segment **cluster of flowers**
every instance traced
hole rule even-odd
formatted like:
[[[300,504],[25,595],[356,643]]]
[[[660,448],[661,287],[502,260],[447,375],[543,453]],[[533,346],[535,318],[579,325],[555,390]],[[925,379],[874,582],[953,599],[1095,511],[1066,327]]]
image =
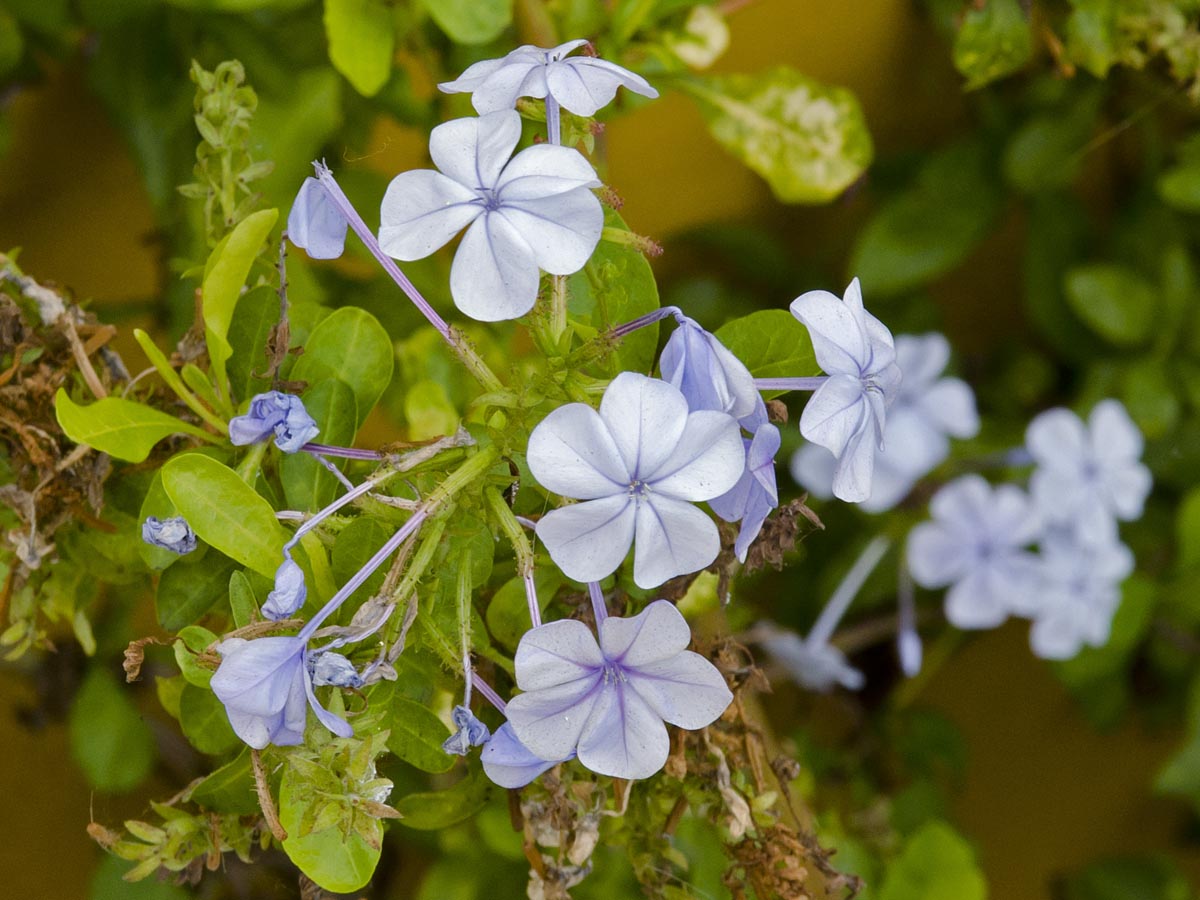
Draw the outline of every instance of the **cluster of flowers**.
[[[530,524],[561,572],[589,588],[597,631],[574,619],[542,624],[531,571],[524,573],[532,624],[514,655],[517,695],[507,702],[474,674],[467,651],[463,663],[465,689],[445,751],[460,754],[481,745],[484,769],[500,785],[518,787],[571,757],[596,773],[625,778],[646,778],[664,766],[670,745],[665,724],[700,729],[720,717],[733,698],[719,670],[689,649],[691,630],[674,605],[658,599],[630,618],[609,617],[600,582],[617,571],[633,548],[633,580],[645,590],[711,565],[721,549],[717,524],[697,503],[740,528],[734,550],[742,561],[778,499],[774,467],[782,436],[768,417],[761,390],[812,390],[799,424],[809,443],[792,464],[800,481],[845,500],[883,509],[947,456],[949,436],[966,437],[979,429],[972,394],[962,381],[939,379],[949,348],[939,335],[894,340],[886,327],[864,309],[857,279],[841,299],[822,290],[796,298],[790,310],[808,329],[823,375],[759,380],[718,339],[676,308],[666,308],[612,329],[611,340],[673,315],[676,325],[659,359],[660,379],[625,371],[610,382],[598,407],[572,402],[553,410],[532,430],[527,449],[528,468],[544,490],[567,501]],[[637,75],[593,57],[568,57],[584,43],[575,41],[550,50],[524,47],[502,59],[480,62],[442,90],[470,92],[479,117],[448,121],[431,132],[430,153],[439,170],[401,173],[387,188],[378,238],[367,228],[324,165],[303,185],[288,219],[289,237],[315,258],[340,256],[348,227],[354,229],[385,269],[449,342],[454,336],[393,262],[427,256],[467,227],[451,268],[451,293],[459,310],[482,322],[516,318],[531,310],[543,272],[563,276],[583,267],[601,237],[603,217],[594,169],[578,151],[559,145],[559,107],[589,117],[623,86],[649,97],[657,94]],[[438,507],[432,496],[294,636],[224,640],[212,686],[237,734],[251,747],[302,743],[308,706],[334,734],[350,735],[349,723],[320,706],[314,687],[359,687],[386,675],[382,654],[360,671],[337,649],[370,636],[393,611],[388,605],[369,621],[343,629],[324,647],[309,646],[323,623]],[[955,583],[949,603],[957,624],[983,621],[965,614],[999,593],[1020,594],[1012,578],[1019,548],[1034,535],[1007,488],[992,495],[976,479],[950,485],[934,502],[935,521],[914,531],[908,548],[914,577],[924,585]],[[229,423],[233,444],[273,439],[281,451],[378,459],[378,453],[313,444],[317,429],[298,398],[273,392],[252,399],[248,412]],[[864,553],[802,646],[816,687],[862,682],[828,638],[861,584],[888,547],[878,539]],[[1105,509],[1128,518],[1134,508],[1125,474],[1104,468],[1117,450],[1110,413],[1097,414],[1100,446],[1083,467],[1084,438],[1078,439],[1078,515]],[[264,614],[281,621],[297,613],[306,601],[304,574],[290,552],[303,535],[387,478],[383,467],[320,511],[279,515],[304,521],[287,544]],[[1034,492],[1059,511],[1065,510],[1061,410],[1031,429],[1030,449],[1048,476],[1034,475]],[[522,133],[515,102],[524,95],[545,100],[549,140],[512,155]],[[146,539],[183,553],[196,543],[185,522],[146,523]],[[507,719],[493,735],[469,710],[474,685]],[[1063,577],[1060,618],[1073,616],[1066,597],[1077,584]],[[1061,545],[1047,535],[1044,554],[1051,559]]]

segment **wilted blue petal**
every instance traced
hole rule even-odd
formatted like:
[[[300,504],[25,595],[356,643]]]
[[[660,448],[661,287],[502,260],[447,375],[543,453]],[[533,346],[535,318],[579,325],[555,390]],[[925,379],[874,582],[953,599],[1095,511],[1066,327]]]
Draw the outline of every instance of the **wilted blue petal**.
[[[142,538],[144,542],[180,555],[192,552],[197,547],[197,537],[182,515],[161,520],[149,515],[142,525]]]
[[[246,414],[232,418],[229,423],[229,431],[231,442],[236,445],[252,444],[274,436],[276,445],[285,452],[296,452],[319,435],[319,428],[306,410],[301,399],[275,390],[254,396]]]
[[[306,596],[306,585],[303,571],[297,563],[288,557],[278,568],[275,577],[275,584],[262,608],[263,615],[273,620],[287,619],[303,606]]]
[[[442,748],[446,753],[456,755],[465,756],[471,747],[480,746],[488,742],[491,736],[488,727],[476,717],[466,706],[456,705],[452,712],[452,720],[455,726],[455,732],[443,742]]]
[[[330,651],[309,654],[308,666],[314,687],[327,686],[354,688],[361,688],[364,682],[352,662],[345,655]]]

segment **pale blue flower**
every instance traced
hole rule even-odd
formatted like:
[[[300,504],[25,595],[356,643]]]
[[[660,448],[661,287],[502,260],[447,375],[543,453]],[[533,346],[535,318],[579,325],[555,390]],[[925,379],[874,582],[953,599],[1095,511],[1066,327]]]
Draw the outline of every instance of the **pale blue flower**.
[[[676,576],[697,571],[711,564],[720,550],[719,532],[712,518],[693,504],[720,496],[734,487],[744,470],[746,457],[737,423],[726,414],[708,410],[690,412],[684,396],[669,383],[626,371],[613,380],[606,390],[598,411],[583,403],[571,403],[554,410],[532,431],[526,456],[532,474],[547,491],[585,501],[550,511],[537,523],[537,534],[566,576],[582,582],[599,581],[615,571],[635,544],[634,582],[648,589]]]
[[[738,559],[745,562],[749,547],[758,535],[771,510],[779,506],[775,472],[775,456],[780,447],[781,437],[778,429],[772,424],[762,424],[750,440],[743,439],[746,450],[745,468],[738,482],[730,491],[710,501],[710,506],[717,515],[728,522],[741,522],[734,549]]]
[[[574,750],[583,766],[599,774],[628,779],[649,777],[662,768],[669,754],[669,738],[664,722],[691,730],[703,728],[719,718],[733,699],[721,673],[705,658],[686,649],[691,639],[690,627],[670,602],[658,599],[633,618],[608,617],[599,624],[600,640],[579,620],[561,620],[531,629],[523,636],[514,659],[517,683],[523,692],[509,701],[506,712],[516,738],[534,755],[545,760],[564,759]]]
[[[487,726],[474,715],[468,707],[460,704],[455,706],[452,712],[452,720],[456,730],[443,743],[442,748],[444,752],[455,755],[466,756],[471,747],[482,746],[490,740],[491,735]]]
[[[197,538],[193,530],[181,515],[161,520],[154,516],[148,516],[142,525],[142,538],[145,543],[164,549],[179,555],[184,555],[194,551],[197,545]]]
[[[714,410],[726,413],[739,420],[751,418],[764,404],[751,374],[744,364],[715,337],[693,320],[681,314],[675,315],[678,325],[664,347],[659,362],[663,379],[679,389],[686,399],[691,410]]]
[[[438,88],[447,93],[472,93],[472,105],[480,114],[514,109],[520,97],[543,99],[549,94],[564,108],[578,115],[590,117],[613,100],[618,88],[622,86],[646,97],[655,98],[659,95],[641,76],[605,60],[588,56],[566,57],[569,53],[587,44],[587,40],[573,40],[548,49],[527,45],[518,48],[500,59],[480,61],[468,67],[457,80],[440,84]]]
[[[451,266],[450,289],[456,306],[467,315],[482,322],[514,319],[528,312],[537,297],[541,270],[563,276],[580,270],[595,250],[604,224],[601,203],[590,189],[601,185],[590,163],[575,149],[545,144],[532,146],[512,156],[521,136],[521,116],[512,110],[445,122],[430,133],[430,154],[439,171],[419,170],[402,173],[390,183],[382,203],[379,242],[385,252],[396,259],[413,261],[430,255],[468,226]]]
[[[273,620],[287,619],[303,606],[307,593],[304,573],[298,564],[289,557],[277,569],[274,588],[270,591],[262,608],[263,615]]]
[[[254,396],[246,414],[232,418],[229,423],[229,436],[234,445],[248,445],[274,437],[275,445],[287,453],[297,452],[319,434],[319,428],[308,413],[299,397],[276,391],[271,391]]]
[[[800,419],[800,433],[808,440],[830,450],[838,460],[833,482],[833,495],[848,502],[862,502],[870,496],[876,449],[882,442],[887,409],[901,382],[892,335],[880,321],[864,310],[859,282],[856,277],[846,289],[844,301],[826,291],[809,291],[791,303],[791,312],[809,329],[817,362],[829,377],[810,397]]]
[[[262,749],[268,745],[287,746],[303,743],[307,709],[311,707],[323,725],[339,737],[350,737],[352,730],[347,722],[322,707],[316,699],[307,663],[307,637],[264,637],[251,640],[228,638],[216,647],[223,660],[211,681],[212,690],[224,706],[235,734],[252,748]]]
[[[1037,466],[1029,482],[1034,499],[1046,520],[1058,524],[1077,523],[1081,540],[1111,545],[1117,538],[1117,520],[1130,521],[1140,517],[1152,484],[1150,470],[1139,461],[1143,451],[1142,434],[1119,401],[1107,399],[1094,406],[1086,425],[1070,410],[1058,408],[1041,413],[1030,424],[1026,433],[1026,445]]]
[[[287,223],[288,237],[295,246],[305,250],[310,257],[316,259],[334,259],[343,255],[348,223],[321,183],[316,178],[306,177],[290,211]]]
[[[839,685],[847,690],[858,691],[865,685],[865,677],[862,672],[850,664],[842,651],[827,641],[809,641],[795,633],[763,623],[756,628],[754,638],[797,684],[806,689],[818,693],[827,693]]]
[[[566,756],[560,759],[546,760],[532,753],[515,735],[511,723],[505,722],[485,744],[481,753],[481,760],[485,773],[493,783],[505,788],[514,789],[523,787],[553,767],[575,757],[574,749]]]
[[[950,586],[945,599],[946,616],[954,626],[966,629],[992,628],[1000,624],[1011,614],[1019,614],[1028,598],[1037,590],[1038,560],[1024,548],[1039,537],[1043,522],[1030,498],[1017,486],[1005,484],[993,489],[980,475],[966,475],[944,486],[929,504],[933,520],[919,524],[910,533],[907,546],[907,564],[914,580],[927,589]]]

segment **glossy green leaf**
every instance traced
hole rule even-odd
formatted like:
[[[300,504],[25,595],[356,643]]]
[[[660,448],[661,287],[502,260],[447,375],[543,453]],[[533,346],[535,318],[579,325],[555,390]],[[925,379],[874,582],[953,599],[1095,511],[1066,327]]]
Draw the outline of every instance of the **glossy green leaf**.
[[[122,686],[111,672],[95,665],[88,673],[74,698],[69,717],[69,732],[71,752],[92,786],[101,791],[124,792],[136,787],[150,772],[157,754],[155,738],[132,700],[133,688]]]
[[[202,313],[206,329],[206,338],[211,366],[218,385],[225,391],[227,385],[226,364],[233,352],[227,337],[236,305],[251,268],[278,217],[278,210],[268,209],[251,214],[241,221],[212,252],[206,265],[201,291],[202,297]]]
[[[1108,262],[1080,266],[1067,271],[1064,282],[1066,298],[1072,309],[1091,330],[1112,344],[1124,347],[1138,346],[1147,342],[1153,333],[1158,306],[1157,289],[1134,270]]]
[[[425,706],[402,697],[394,697],[391,702],[391,710],[388,722],[390,732],[387,743],[388,749],[399,758],[420,770],[431,773],[443,773],[452,768],[457,758],[441,749],[443,743],[451,734],[444,723]]]
[[[326,890],[338,893],[347,893],[359,890],[369,881],[379,861],[380,853],[378,838],[374,849],[355,832],[344,833],[340,827],[334,826],[306,834],[302,834],[301,821],[312,800],[310,784],[292,767],[287,765],[284,770],[280,791],[279,804],[280,821],[289,836],[282,845],[289,858],[315,883]],[[380,827],[377,838],[383,837]]]
[[[391,339],[375,317],[363,310],[355,307],[342,307],[322,320],[313,330],[305,344],[305,351],[292,369],[291,379],[307,381],[310,385],[328,378],[338,378],[351,388],[357,401],[358,425],[362,422],[373,408],[392,378],[394,355]]]
[[[954,43],[954,65],[967,79],[966,89],[976,89],[1021,69],[1029,62],[1033,52],[1033,37],[1032,26],[1019,0],[986,0],[981,4],[968,7]]]
[[[860,178],[873,158],[873,145],[862,109],[854,94],[843,88],[827,86],[788,67],[782,66],[758,74],[718,76],[685,81],[679,86],[699,101],[701,111],[715,139],[747,166],[766,179],[776,197],[784,203],[825,204],[839,195]]]
[[[269,381],[254,378],[254,373],[265,373],[267,366],[265,347],[271,331],[279,322],[280,304],[277,291],[270,286],[262,285],[244,293],[238,301],[228,330],[227,339],[231,348],[231,355],[226,366],[230,389],[236,401],[243,401],[270,388]]]
[[[486,611],[487,628],[495,640],[513,652],[520,639],[532,626],[523,578],[514,577],[500,587],[489,602]],[[538,567],[535,571],[535,586],[540,610],[544,612],[554,594],[562,583],[562,579],[557,570],[551,567]]]
[[[245,749],[233,760],[204,777],[189,793],[189,799],[206,809],[218,812],[247,815],[258,814],[259,808],[251,765],[249,749]]]
[[[157,443],[167,437],[176,434],[187,434],[213,441],[213,436],[203,430],[150,407],[115,396],[108,397],[86,406],[77,405],[61,387],[55,397],[56,418],[64,433],[72,440],[128,462],[143,462]]]
[[[378,0],[324,0],[324,23],[331,63],[362,96],[374,96],[387,81],[391,72],[395,38],[392,16],[389,7]]]
[[[316,439],[320,443],[337,446],[350,446],[353,442],[357,424],[357,404],[353,391],[338,379],[325,379],[309,386],[301,395],[306,409],[321,430]],[[287,504],[290,509],[316,511],[332,501],[339,485],[337,480],[320,462],[307,453],[285,454],[280,462],[279,471]],[[337,466],[340,461],[333,457],[332,462]]]
[[[236,567],[232,560],[215,554],[210,554],[199,560],[183,559],[163,572],[159,580],[155,597],[156,614],[160,625],[167,631],[176,632],[195,622],[209,612],[225,594],[230,576]]]
[[[422,379],[409,387],[404,399],[404,417],[408,427],[408,440],[419,441],[455,433],[461,418],[448,396],[446,390],[441,383],[428,379]]]
[[[434,21],[454,42],[465,44],[485,44],[495,39],[509,26],[513,18],[513,0],[419,0]]]
[[[189,683],[184,687],[180,700],[180,724],[185,736],[194,747],[203,753],[216,755],[226,752],[239,744],[239,740],[233,731],[224,707],[211,690]]]
[[[406,827],[421,830],[439,830],[466,820],[477,813],[487,802],[491,784],[479,769],[474,771],[445,791],[410,794],[394,804],[394,808],[403,815],[399,822]]]
[[[728,322],[715,332],[715,336],[758,378],[787,377],[805,377],[820,374],[820,369],[816,361],[809,332],[787,309],[761,310]],[[769,392],[763,395],[768,398],[777,395]]]
[[[282,547],[286,537],[270,505],[231,470],[217,461],[198,454],[186,454],[172,459],[162,469],[163,485],[168,495],[199,537],[231,558],[272,579],[282,559]]]
[[[878,895],[879,900],[987,900],[986,882],[976,862],[970,845],[948,825],[936,821],[925,825],[906,842],[898,858],[889,866]]]
[[[231,611],[235,628],[244,627],[252,622],[258,614],[259,606],[249,578],[243,571],[235,571],[230,575],[229,586],[229,596]]]

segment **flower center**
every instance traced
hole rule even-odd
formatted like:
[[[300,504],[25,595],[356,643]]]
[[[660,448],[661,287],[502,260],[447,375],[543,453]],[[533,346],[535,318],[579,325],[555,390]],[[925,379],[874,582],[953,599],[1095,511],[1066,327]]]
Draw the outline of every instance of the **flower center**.
[[[622,668],[618,665],[607,661],[604,666],[602,679],[605,686],[626,682],[628,680]]]
[[[480,195],[485,211],[494,211],[500,208],[502,204],[495,190],[488,188],[479,189]]]
[[[650,491],[650,486],[646,483],[637,479],[629,481],[628,490],[628,495],[632,498],[637,499],[641,499],[649,495]]]

